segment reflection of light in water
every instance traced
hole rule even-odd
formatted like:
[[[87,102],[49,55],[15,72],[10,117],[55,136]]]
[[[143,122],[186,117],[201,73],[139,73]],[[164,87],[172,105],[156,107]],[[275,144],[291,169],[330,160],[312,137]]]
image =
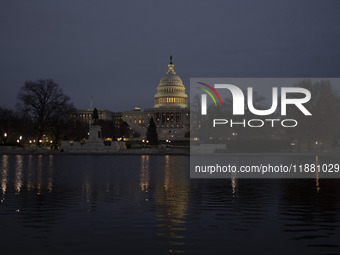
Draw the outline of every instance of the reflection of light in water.
[[[231,179],[231,181],[232,191],[233,194],[234,196],[237,190],[237,179],[235,174],[232,174]]]
[[[113,184],[113,192],[118,198],[120,194],[120,182],[117,182]]]
[[[140,183],[141,191],[148,192],[149,180],[150,179],[149,174],[149,155],[142,155],[141,168],[140,179]]]
[[[38,166],[37,175],[38,173],[37,180],[37,195],[40,195],[41,194],[42,180],[42,160],[43,156],[41,155],[39,155],[38,158]]]
[[[90,203],[88,202],[90,202],[90,197],[91,189],[90,189],[91,187],[89,182],[85,182],[87,183],[84,183],[83,188],[83,193],[85,194],[86,202]]]
[[[6,193],[7,186],[8,168],[8,157],[7,155],[3,155],[2,158],[2,166],[1,177],[1,181],[2,197],[1,202],[3,202],[5,193]]]
[[[16,162],[15,177],[14,182],[15,194],[19,195],[22,185],[22,179],[23,163],[23,159],[22,155],[16,155]]]
[[[34,188],[33,179],[32,181],[33,177],[33,172],[32,159],[32,155],[29,155],[28,158],[28,169],[27,173],[28,171],[27,182],[27,190],[29,191]]]
[[[84,172],[84,179],[82,187],[83,196],[85,196],[86,202],[90,203],[91,201],[91,176],[89,176],[89,172],[85,171],[87,172]]]
[[[318,173],[319,165],[319,159],[317,155],[316,158],[315,171],[316,169],[315,173],[316,171],[316,185],[317,193],[320,189],[319,184],[319,171]]]
[[[53,192],[52,191],[53,185],[53,155],[50,155],[49,158],[49,165],[48,180],[48,184],[47,188],[49,193]]]
[[[155,196],[155,199],[157,207],[157,219],[159,223],[157,226],[161,228],[158,235],[166,237],[169,245],[169,253],[179,253],[184,251],[180,249],[184,244],[184,237],[182,233],[187,229],[185,227],[188,201],[188,178],[187,173],[182,167],[177,167],[179,163],[176,157],[172,157],[168,155],[165,158],[164,166],[159,168],[159,170],[164,169],[164,174],[163,185],[161,185],[161,179],[157,180]]]
[[[165,169],[164,185],[165,190],[168,190],[169,186],[169,183],[170,179],[169,181],[170,174],[171,170],[170,172],[169,157],[170,159],[169,155],[166,155],[165,158],[165,164],[164,171]]]

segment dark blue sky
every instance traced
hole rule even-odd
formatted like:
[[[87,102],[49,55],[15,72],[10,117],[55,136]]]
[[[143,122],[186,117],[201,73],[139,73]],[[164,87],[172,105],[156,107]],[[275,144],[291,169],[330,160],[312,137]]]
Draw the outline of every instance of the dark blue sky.
[[[340,4],[339,0],[329,1],[316,1],[312,0],[300,1],[199,1],[96,1],[80,0],[69,1],[23,0],[21,1],[2,1],[0,9],[0,86],[0,105],[14,108],[16,101],[16,94],[26,80],[35,80],[39,78],[52,78],[58,83],[78,108],[89,108],[91,95],[96,107],[115,111],[128,110],[136,106],[147,108],[153,106],[153,97],[160,79],[166,72],[170,53],[174,56],[175,71],[181,76],[189,92],[189,77],[340,77]]]

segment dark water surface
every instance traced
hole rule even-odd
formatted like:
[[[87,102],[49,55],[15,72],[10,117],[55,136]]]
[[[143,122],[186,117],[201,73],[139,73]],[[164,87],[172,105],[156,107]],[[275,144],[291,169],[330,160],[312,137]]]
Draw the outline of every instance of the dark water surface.
[[[45,156],[0,155],[0,254],[105,254],[169,254],[173,253],[200,254],[340,254],[340,180],[319,179],[319,191],[316,187],[316,180],[310,179],[295,180],[289,179],[189,179],[189,158],[184,156]]]

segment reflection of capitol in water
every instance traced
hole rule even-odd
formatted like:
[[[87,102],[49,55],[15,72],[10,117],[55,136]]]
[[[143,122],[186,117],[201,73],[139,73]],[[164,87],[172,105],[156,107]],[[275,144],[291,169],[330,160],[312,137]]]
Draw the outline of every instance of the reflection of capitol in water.
[[[153,174],[154,180],[150,176],[150,155],[143,155],[141,159],[140,176],[140,190],[143,192],[148,192],[151,185],[154,189],[154,199],[156,206],[157,227],[159,228],[158,235],[169,238],[169,246],[174,246],[182,244],[180,240],[184,236],[180,234],[185,230],[185,228],[187,209],[189,185],[187,173],[182,171],[176,171],[175,167],[178,163],[175,158],[168,155],[157,159],[161,162],[157,162],[158,167],[157,172]],[[169,247],[170,251],[173,248]]]
[[[184,243],[184,235],[188,203],[189,181],[188,173],[176,166],[184,162],[178,161],[178,157],[166,156],[155,157],[147,155],[142,155],[134,158],[134,163],[131,162],[130,167],[125,168],[117,168],[113,165],[104,167],[96,164],[97,174],[92,171],[85,170],[81,173],[82,177],[82,189],[83,199],[92,206],[96,207],[101,199],[109,202],[130,201],[128,208],[132,207],[132,211],[137,211],[144,207],[155,205],[157,235],[165,239],[168,244],[169,252],[179,251]],[[98,180],[98,171],[101,171],[101,176]],[[89,207],[88,211],[93,210],[93,207]],[[135,162],[135,168],[131,167]]]
[[[165,158],[164,167],[159,169],[160,173],[164,176],[161,176],[162,182],[157,178],[155,195],[156,209],[157,210],[156,215],[158,223],[157,226],[160,227],[158,235],[168,238],[169,252],[172,253],[181,251],[181,246],[184,245],[184,234],[186,222],[186,218],[188,206],[188,199],[189,185],[187,173],[182,171],[176,171],[176,166],[178,163],[174,157],[167,155]]]

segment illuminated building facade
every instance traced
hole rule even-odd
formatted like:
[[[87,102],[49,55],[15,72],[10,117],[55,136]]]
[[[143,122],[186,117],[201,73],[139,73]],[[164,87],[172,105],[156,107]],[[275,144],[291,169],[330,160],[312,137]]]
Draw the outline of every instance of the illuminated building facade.
[[[120,128],[123,121],[122,118],[122,113],[120,112],[113,112],[112,115],[113,127],[118,129],[119,128]]]
[[[72,118],[80,120],[89,124],[92,124],[93,122],[92,116],[93,112],[94,109],[78,109],[71,113],[71,116]],[[98,118],[99,120],[112,121],[113,119],[113,114],[111,111],[100,109],[98,109]]]
[[[141,134],[142,138],[146,136],[146,132],[149,121],[152,115],[157,127],[159,140],[182,140],[187,136],[189,129],[189,121],[190,119],[188,105],[188,98],[181,78],[174,72],[174,65],[172,61],[172,57],[170,57],[170,62],[168,66],[168,72],[161,79],[157,88],[157,92],[154,97],[155,99],[153,108],[143,110],[139,108],[135,108],[135,110],[123,112],[122,116],[123,120],[127,122],[131,128]]]
[[[185,93],[185,88],[183,84],[182,79],[175,73],[174,69],[174,65],[172,61],[172,57],[170,57],[170,62],[168,66],[168,71],[165,76],[162,77],[159,84],[157,88],[157,93],[154,97],[155,99],[154,109],[163,108],[188,109],[187,102],[188,97]]]

